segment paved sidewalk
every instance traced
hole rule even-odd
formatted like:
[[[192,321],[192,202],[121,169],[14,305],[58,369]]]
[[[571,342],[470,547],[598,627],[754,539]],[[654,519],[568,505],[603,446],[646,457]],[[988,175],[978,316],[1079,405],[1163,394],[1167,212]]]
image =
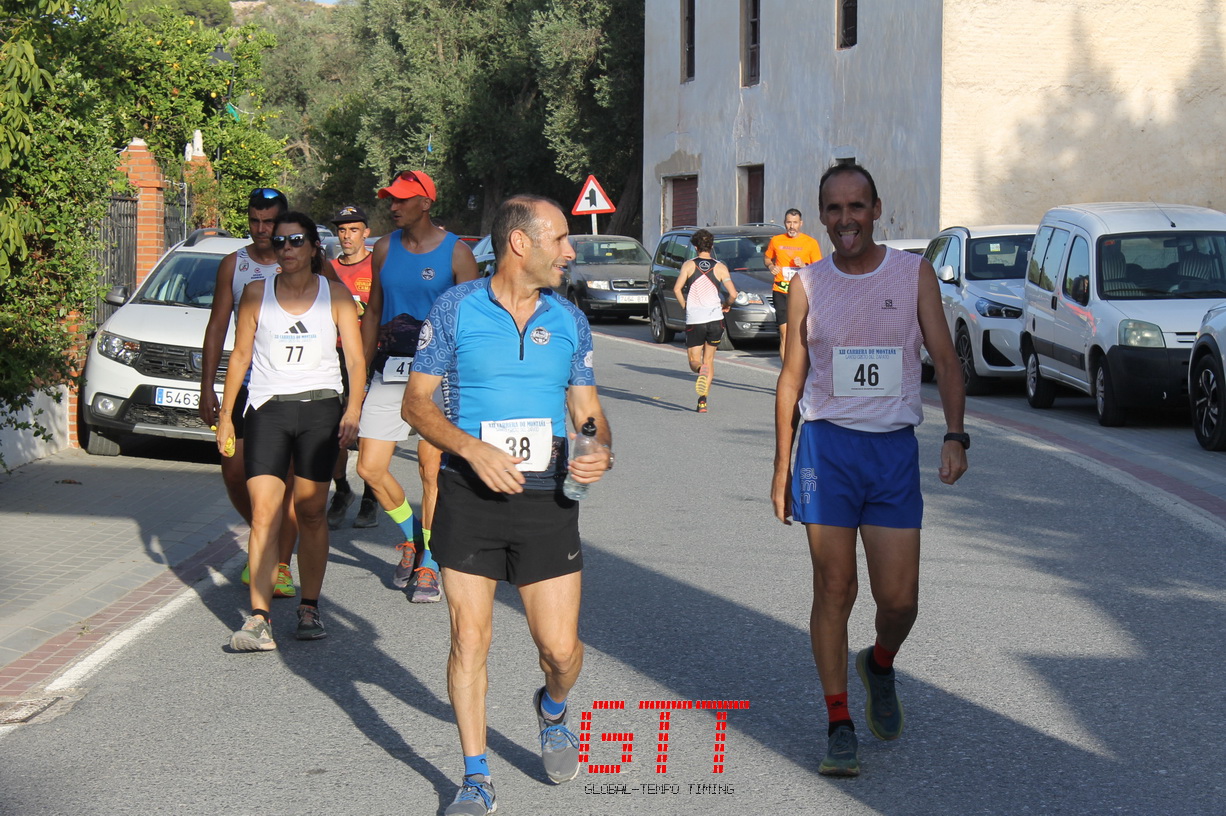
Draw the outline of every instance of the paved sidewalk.
[[[93,457],[72,448],[0,476],[0,706],[39,685],[76,658],[202,576],[209,566],[219,567],[240,551],[248,529],[228,503],[216,464],[133,457]],[[175,442],[158,442],[159,447],[182,445]]]

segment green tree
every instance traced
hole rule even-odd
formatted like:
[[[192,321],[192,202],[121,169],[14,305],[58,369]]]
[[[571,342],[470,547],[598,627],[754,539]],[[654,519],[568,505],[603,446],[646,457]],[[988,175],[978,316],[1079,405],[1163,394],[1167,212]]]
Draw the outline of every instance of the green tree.
[[[588,173],[595,174],[618,205],[608,231],[621,234],[642,232],[636,227],[641,207],[644,6],[631,0],[549,0],[545,8],[533,14],[530,36],[536,62],[538,80],[546,105],[544,132],[559,172],[572,182],[582,182]]]
[[[209,27],[223,27],[231,25],[235,19],[229,0],[129,0],[127,7],[129,15],[145,22],[153,22],[157,16],[157,9],[164,7],[194,18]]]
[[[58,387],[72,375],[79,358],[78,324],[97,290],[97,267],[89,252],[98,244],[94,227],[103,210],[116,162],[106,137],[107,116],[97,103],[97,85],[70,67],[73,51],[91,44],[85,31],[106,32],[119,11],[118,0],[71,2],[60,0],[5,0],[0,46],[0,426],[30,428],[47,439],[46,428],[20,419],[38,391],[59,397]]]

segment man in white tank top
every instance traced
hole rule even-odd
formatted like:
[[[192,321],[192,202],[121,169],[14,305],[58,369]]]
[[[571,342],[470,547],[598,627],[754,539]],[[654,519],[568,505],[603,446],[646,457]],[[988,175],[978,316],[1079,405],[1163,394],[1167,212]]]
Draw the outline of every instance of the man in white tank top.
[[[714,374],[714,357],[725,330],[724,316],[738,295],[726,266],[712,257],[714,237],[708,230],[698,229],[690,240],[697,251],[696,257],[685,262],[681,268],[674,286],[674,294],[686,316],[686,343],[689,366],[698,376],[694,387],[698,395],[697,412],[707,413],[707,399]],[[726,291],[728,300],[723,302],[719,288],[721,284]]]
[[[848,622],[857,591],[856,538],[863,541],[876,608],[876,644],[858,652],[855,665],[866,690],[866,718],[870,731],[881,740],[898,739],[904,724],[903,709],[895,691],[893,661],[917,617],[921,511],[916,427],[922,420],[919,349],[923,343],[935,363],[947,431],[940,452],[939,478],[947,485],[956,482],[967,468],[963,381],[943,313],[935,272],[926,260],[875,244],[872,231],[882,209],[871,175],[857,164],[830,167],[819,183],[820,217],[835,248],[832,256],[799,271],[790,283],[787,321],[792,327],[776,394],[776,447],[771,495],[776,517],[787,525],[792,518],[805,524],[814,573],[811,641],[828,713],[828,748],[818,772],[833,776],[859,775],[858,742],[847,702]]]

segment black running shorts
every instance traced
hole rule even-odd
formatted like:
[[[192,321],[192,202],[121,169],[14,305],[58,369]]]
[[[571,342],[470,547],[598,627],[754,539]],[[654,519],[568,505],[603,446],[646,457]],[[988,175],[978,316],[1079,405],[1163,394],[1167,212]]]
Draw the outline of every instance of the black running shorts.
[[[686,325],[686,348],[693,348],[699,347],[705,344],[716,346],[721,342],[725,327],[723,319],[706,323]]]
[[[445,468],[439,475],[439,491],[431,538],[431,550],[437,562],[443,567],[521,586],[580,571],[583,565],[578,526],[578,503],[564,497],[560,490],[526,490],[518,495],[493,492],[470,470],[461,473]]]
[[[330,482],[339,452],[338,433],[342,411],[339,396],[328,399],[305,401],[285,401],[269,400],[255,410],[248,412],[244,452],[247,479],[262,475],[285,477],[293,460],[295,475],[316,482]]]
[[[772,291],[772,300],[775,311],[776,324],[781,326],[787,324],[788,297],[789,293],[786,292]]]

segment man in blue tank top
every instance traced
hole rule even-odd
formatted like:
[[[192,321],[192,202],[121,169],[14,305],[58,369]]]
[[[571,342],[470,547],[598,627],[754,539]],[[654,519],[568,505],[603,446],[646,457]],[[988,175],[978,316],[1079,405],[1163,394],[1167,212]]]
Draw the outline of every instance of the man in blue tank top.
[[[545,678],[533,697],[545,774],[555,783],[569,781],[579,773],[578,737],[569,728],[567,700],[583,665],[583,645],[578,636],[582,564],[577,503],[565,497],[560,487],[568,474],[581,484],[595,483],[612,464],[610,431],[598,398],[592,366],[592,335],[584,314],[554,292],[574,255],[564,214],[554,202],[533,196],[516,196],[501,205],[491,228],[498,269],[492,277],[456,286],[440,297],[423,328],[404,404],[405,417],[449,455],[440,482],[436,541],[451,620],[452,642],[448,660],[448,692],[455,711],[464,759],[464,780],[445,816],[481,816],[497,809],[488,763],[485,694],[495,588],[501,580],[517,586]],[[567,460],[566,416],[578,428],[592,418],[601,450]],[[448,385],[445,415],[431,396],[443,381]]]
[[[391,214],[398,229],[380,239],[374,246],[371,270],[371,289],[362,326],[363,343],[371,376],[360,423],[357,473],[371,487],[381,507],[401,529],[405,538],[392,579],[394,586],[405,588],[412,578],[411,602],[422,603],[439,602],[438,568],[429,550],[441,452],[423,438],[417,446],[422,491],[421,520],[417,522],[401,486],[388,469],[397,443],[408,439],[413,431],[401,417],[401,404],[421,328],[436,299],[451,286],[477,277],[477,266],[471,251],[457,236],[436,227],[429,216],[437,196],[434,182],[425,172],[403,171],[377,195],[391,200]],[[415,560],[418,544],[421,549],[420,561]]]

